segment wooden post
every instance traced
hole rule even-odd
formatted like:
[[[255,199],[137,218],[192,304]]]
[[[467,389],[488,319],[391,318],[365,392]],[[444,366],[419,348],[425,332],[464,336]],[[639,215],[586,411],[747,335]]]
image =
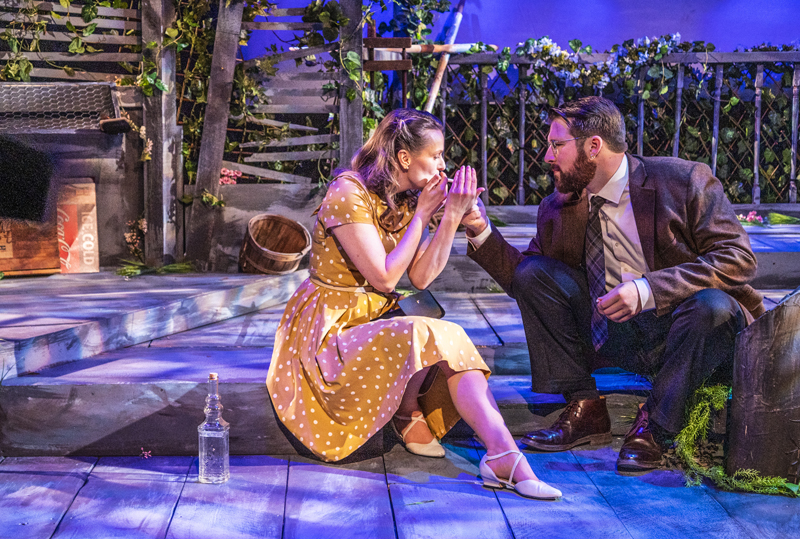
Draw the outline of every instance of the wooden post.
[[[481,152],[480,156],[481,162],[480,187],[486,188],[481,195],[481,197],[485,205],[488,205],[488,179],[487,162],[488,114],[488,75],[481,70],[480,77],[480,86],[481,108],[480,116],[481,126],[481,139],[480,144]]]
[[[451,53],[445,52],[441,54],[435,75],[424,110],[429,113],[432,112],[444,76],[446,71]],[[454,45],[463,16],[463,12],[465,0],[460,0],[459,4],[457,8],[453,24],[448,30],[446,35],[445,44],[450,45]]]
[[[446,138],[446,109],[447,103],[448,81],[447,73],[445,73],[443,77],[442,84],[441,92],[440,109],[441,121],[443,126],[443,130]]]
[[[186,250],[188,258],[194,261],[200,270],[208,270],[212,238],[216,225],[219,208],[206,206],[200,202],[200,194],[204,189],[215,196],[219,196],[219,181],[223,158],[236,58],[244,4],[244,0],[220,0],[215,42],[208,88],[208,96],[198,164],[198,173],[194,192],[195,200],[192,206],[188,229]]]
[[[789,200],[790,203],[797,203],[797,188],[796,184],[797,174],[796,166],[797,158],[798,132],[798,111],[800,107],[800,65],[796,64],[794,68],[792,90],[793,95],[792,108],[792,118],[791,122],[792,126],[791,161],[790,187]]]
[[[721,98],[723,79],[723,64],[716,65],[715,78],[714,106],[712,132],[711,151],[711,164],[712,174],[716,175],[718,149],[719,145],[719,132],[720,116]]]
[[[352,158],[363,144],[363,101],[361,93],[361,85],[363,81],[363,73],[360,69],[358,73],[358,83],[345,77],[340,89],[340,162],[340,166],[349,167]],[[340,30],[341,55],[345,56],[349,51],[354,51],[361,59],[363,42],[362,29],[360,25],[361,17],[361,0],[343,0],[341,4],[345,16],[349,18],[348,24]],[[352,89],[356,93],[355,98],[351,101],[346,97],[347,91]]]
[[[639,73],[637,82],[638,96],[639,96],[638,103],[637,137],[637,155],[643,155],[644,147],[644,102],[643,95],[645,83],[646,68],[642,68]]]
[[[760,204],[760,173],[759,169],[760,161],[760,147],[761,137],[760,133],[761,127],[761,100],[763,81],[763,65],[758,63],[755,84],[755,103],[756,107],[755,118],[755,127],[754,156],[753,171],[754,175],[752,193],[752,204]]]
[[[177,245],[178,234],[176,194],[182,177],[180,166],[181,143],[180,130],[176,125],[175,62],[175,51],[173,47],[162,49],[164,30],[172,24],[175,18],[174,4],[169,0],[147,0],[142,3],[142,39],[144,43],[156,42],[157,47],[144,49],[143,55],[157,65],[159,78],[166,84],[168,91],[162,92],[156,89],[151,97],[145,96],[143,102],[144,126],[148,144],[152,143],[151,159],[144,164],[144,214],[148,227],[144,242],[145,259],[148,265],[157,266],[173,262],[183,254]]]
[[[375,25],[374,23],[368,23],[368,37],[373,38],[377,37]],[[371,90],[375,91],[375,72],[371,71],[369,75],[370,82],[370,86]],[[368,61],[375,61],[375,55],[374,48],[368,48]]]
[[[678,64],[677,71],[676,96],[675,113],[675,132],[673,142],[673,146],[672,157],[678,157],[679,153],[680,139],[680,129],[682,118],[682,93],[684,85],[684,68],[683,64]]]
[[[403,109],[408,107],[408,71],[401,71],[401,84],[402,92],[401,101]],[[404,48],[401,54],[401,59],[406,61],[406,51]]]
[[[524,205],[526,200],[524,179],[525,175],[525,164],[524,153],[525,141],[526,119],[526,100],[527,98],[526,85],[522,80],[527,76],[527,65],[520,64],[519,67],[519,119],[518,138],[519,142],[518,173],[517,205]]]

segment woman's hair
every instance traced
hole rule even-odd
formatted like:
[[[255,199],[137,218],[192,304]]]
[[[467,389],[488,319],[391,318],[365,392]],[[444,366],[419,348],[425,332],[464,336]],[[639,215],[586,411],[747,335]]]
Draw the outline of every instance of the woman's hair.
[[[377,194],[389,207],[389,211],[394,211],[399,206],[406,204],[411,208],[415,207],[418,192],[414,191],[399,192],[396,176],[401,169],[397,156],[399,150],[405,150],[414,156],[432,142],[427,132],[432,130],[443,132],[442,122],[430,113],[413,109],[396,109],[387,114],[378,126],[375,132],[353,158],[351,162],[352,171],[358,174],[369,190]]]

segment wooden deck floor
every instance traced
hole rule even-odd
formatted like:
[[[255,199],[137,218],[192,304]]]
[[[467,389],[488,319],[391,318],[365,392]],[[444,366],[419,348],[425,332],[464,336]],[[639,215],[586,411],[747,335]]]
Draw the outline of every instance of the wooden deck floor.
[[[721,492],[710,486],[686,487],[680,473],[661,470],[637,476],[622,476],[614,469],[619,438],[612,445],[553,454],[525,453],[539,477],[563,490],[563,500],[552,502],[526,500],[509,491],[496,492],[482,487],[476,470],[482,451],[473,440],[451,441],[445,459],[428,459],[411,455],[398,445],[383,456],[348,465],[329,465],[295,456],[236,456],[231,458],[231,480],[221,486],[197,483],[196,459],[189,457],[41,457],[7,458],[0,463],[0,536],[4,539],[171,538],[311,538],[315,539],[386,538],[581,538],[608,537],[631,538],[795,538],[800,528],[800,499]]]

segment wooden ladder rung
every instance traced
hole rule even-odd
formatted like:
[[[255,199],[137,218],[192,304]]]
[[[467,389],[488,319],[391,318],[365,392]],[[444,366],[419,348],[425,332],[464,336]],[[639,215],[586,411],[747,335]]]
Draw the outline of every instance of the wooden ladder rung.
[[[265,147],[287,147],[314,144],[326,144],[339,141],[339,135],[328,134],[330,135],[317,135],[298,137],[281,140],[272,140],[266,143],[257,141],[246,142],[239,145],[240,148]]]
[[[245,162],[266,162],[289,161],[301,161],[321,159],[338,159],[339,155],[338,150],[322,150],[318,151],[277,152],[271,153],[256,153],[248,157],[243,158]]]

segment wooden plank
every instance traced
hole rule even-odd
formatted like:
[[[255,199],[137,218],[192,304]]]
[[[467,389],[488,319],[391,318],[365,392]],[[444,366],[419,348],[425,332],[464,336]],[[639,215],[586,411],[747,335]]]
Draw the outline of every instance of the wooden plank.
[[[294,22],[242,22],[242,29],[249,30],[267,30],[276,31],[289,30],[293,31],[297,30],[302,31],[311,30],[316,31],[320,31],[324,28],[330,27],[330,23],[316,23]]]
[[[285,308],[284,304],[271,308],[265,309],[203,327],[167,336],[151,341],[149,347],[154,348],[166,348],[231,347],[271,347],[274,343],[275,333]]]
[[[341,75],[338,71],[326,72],[328,71],[306,72],[289,72],[281,71],[270,77],[264,76],[265,79],[271,82],[276,81],[285,81],[289,82],[306,81],[328,81],[343,80]]]
[[[63,539],[83,539],[87,537],[122,538],[141,538],[164,537],[167,531],[170,519],[183,487],[183,482],[156,478],[152,479],[126,478],[125,474],[107,474],[100,476],[93,473],[76,497],[67,515],[52,538]],[[137,459],[147,463],[152,459]]]
[[[501,346],[502,342],[485,318],[468,293],[437,293],[435,297],[445,310],[445,315],[444,319],[455,323],[463,328],[475,346]]]
[[[141,43],[141,37],[136,35],[115,35],[94,34],[80,38],[85,42],[91,44],[122,44],[136,45]],[[71,42],[75,36],[74,34],[65,32],[45,32],[38,37],[43,41]],[[12,35],[25,39],[32,39],[35,34],[31,32],[9,29]]]
[[[282,95],[275,95],[269,98],[269,102],[270,106],[285,106],[304,107],[323,107],[335,103],[333,96],[335,93],[334,91],[323,97],[321,89],[317,89],[317,96],[293,96],[284,94]]]
[[[482,294],[475,297],[476,304],[500,339],[504,344],[513,343],[525,343],[526,341],[524,330],[520,322],[521,318],[520,312],[515,300],[504,294]]]
[[[480,457],[476,448],[481,446],[478,442],[472,439],[460,439],[456,441],[443,443],[446,453],[446,457],[442,459],[422,459],[408,452],[399,442],[396,436],[392,435],[396,444],[388,451],[383,454],[387,480],[391,489],[394,484],[406,484],[410,485],[427,484],[441,484],[474,483],[478,481],[479,472],[478,467]]]
[[[738,537],[747,536],[744,531],[713,498],[706,487],[686,488],[684,476],[678,471],[655,470],[644,475],[620,475],[616,469],[617,450],[609,446],[598,449],[573,449],[572,453],[631,536],[657,539],[692,538],[706,538],[711,529],[717,537]]]
[[[337,159],[340,153],[336,150],[321,150],[319,151],[276,152],[274,153],[256,153],[244,158],[244,162],[265,162],[288,161],[300,161],[322,159]]]
[[[92,471],[92,477],[130,481],[143,480],[155,480],[167,482],[181,482],[185,481],[193,463],[193,457],[185,456],[152,456],[148,458],[128,456],[124,457],[101,457]]]
[[[112,89],[117,95],[117,99],[120,107],[122,107],[127,110],[133,108],[141,108],[143,104],[142,98],[143,96],[140,89],[135,86],[116,86]]]
[[[250,109],[250,112],[255,113],[280,114],[326,114],[339,112],[339,107],[332,105],[272,105],[258,105]]]
[[[140,10],[132,9],[111,8],[99,6],[97,8],[98,17],[122,17],[134,19],[141,19],[141,14]],[[46,2],[33,2],[33,6],[42,12],[47,12],[54,11],[58,13],[75,13],[80,11],[80,7],[72,6],[69,10],[58,3]],[[27,8],[29,4],[23,0],[3,0],[2,8],[17,7],[23,7]]]
[[[800,499],[788,499],[782,496],[775,496],[747,493],[735,493],[720,491],[714,488],[708,488],[710,493],[737,523],[749,533],[750,537],[791,537],[796,534],[798,526],[798,514],[800,514]]]
[[[264,55],[247,60],[242,64],[246,68],[254,66],[261,60],[268,60],[273,65],[284,61],[291,60],[324,53],[332,51],[338,48],[339,42],[334,42],[328,44],[296,50],[292,50],[276,54],[270,54]]]
[[[285,515],[284,537],[313,537],[317,539],[340,539],[346,537],[350,539],[389,539],[395,537],[391,506],[381,458],[372,458],[355,464],[343,465],[327,465],[293,456],[289,469],[288,491]]]
[[[364,142],[363,123],[364,112],[362,95],[363,71],[358,70],[353,74],[357,80],[351,80],[346,73],[341,73],[344,78],[340,87],[339,99],[340,107],[339,124],[341,157],[340,162],[349,165],[353,157],[362,146]],[[362,15],[360,2],[349,1],[342,4],[344,14],[348,19],[348,24],[340,29],[340,52],[343,57],[352,52],[361,57],[363,53],[363,37],[360,23]],[[351,101],[347,96],[348,92],[355,97]]]
[[[411,58],[404,60],[393,60],[371,61],[367,60],[363,61],[363,70],[367,72],[380,71],[407,71],[412,69],[413,66]]]
[[[272,9],[267,16],[274,17],[299,16],[303,16],[305,13],[305,8],[285,8],[283,9]]]
[[[236,2],[230,3],[226,0],[220,0],[215,42],[208,91],[208,104],[206,108],[198,165],[198,171],[194,193],[197,197],[203,189],[216,197],[219,193],[219,180],[222,164],[228,119],[230,115],[230,101],[243,13],[244,2]],[[192,207],[187,233],[186,253],[188,258],[197,262],[200,269],[206,269],[218,215],[218,208],[197,204]]]
[[[262,142],[255,141],[243,143],[238,146],[241,148],[264,147],[285,147],[306,145],[313,144],[327,144],[339,141],[339,135],[316,135],[314,136],[309,136],[299,137],[281,140],[272,140],[265,144]]]
[[[298,88],[289,86],[285,87],[274,87],[272,86],[265,88],[265,95],[268,97],[273,97],[277,96],[286,97],[322,97],[323,93],[322,85],[317,85],[313,87]]]
[[[289,126],[289,129],[298,131],[319,132],[318,128],[274,120],[257,118],[251,115],[247,115],[247,122],[259,125],[264,125],[282,128],[284,126]],[[231,115],[229,119],[236,121],[240,120],[245,116],[241,115],[235,116]]]
[[[76,81],[107,82],[112,82],[119,78],[120,74],[110,74],[81,71],[76,69],[73,75],[68,75],[62,69],[39,68],[34,67],[31,73],[32,78],[62,79]]]
[[[71,23],[77,28],[82,28],[92,24],[97,24],[97,28],[104,28],[126,30],[141,30],[141,24],[138,22],[119,20],[95,19],[90,23],[86,23],[81,17],[64,17],[61,19],[55,19],[46,16],[32,17],[22,16],[15,13],[0,13],[0,21],[7,22],[15,21],[24,23],[45,22],[52,25],[64,26],[68,20]]]
[[[22,56],[30,60],[39,61],[54,61],[84,63],[93,62],[140,62],[142,57],[141,54],[129,53],[96,53],[78,54],[55,52],[22,52]],[[8,52],[0,52],[0,60],[13,58],[15,54]]]
[[[218,539],[246,539],[258,537],[280,537],[282,530],[289,461],[267,456],[232,456],[230,460],[231,479],[224,484],[212,485],[202,484],[196,481],[197,467],[196,462],[182,493],[167,533],[167,539],[188,539],[193,538]]]
[[[301,176],[247,165],[233,162],[223,161],[223,165],[227,168],[239,171],[243,173],[252,175],[268,179],[293,183],[310,183],[312,179]]]
[[[148,224],[148,231],[144,239],[144,253],[146,263],[151,266],[170,264],[183,257],[183,249],[178,250],[177,217],[183,209],[177,201],[179,191],[183,188],[181,152],[182,145],[181,128],[176,127],[177,106],[175,76],[176,64],[176,52],[174,46],[160,50],[165,40],[164,29],[171,26],[176,17],[175,5],[171,0],[150,0],[143,5],[142,38],[145,43],[155,42],[157,46],[143,50],[143,56],[156,66],[159,77],[167,87],[166,91],[155,90],[151,96],[143,96],[143,114],[147,137],[152,144],[151,159],[144,163],[144,215]]]
[[[363,46],[366,48],[395,48],[406,49],[412,46],[412,37],[392,37],[390,38],[377,37],[373,38],[363,38]]]
[[[674,53],[664,56],[661,61],[666,64],[707,64],[730,63],[789,63],[800,62],[800,51],[767,51],[745,52],[714,52],[705,53],[701,52],[689,53]],[[496,64],[498,57],[497,53],[483,52],[483,53],[459,55],[451,58],[450,63],[455,65]],[[580,61],[588,64],[602,62],[608,60],[608,54],[603,53],[579,54]],[[510,63],[520,65],[536,62],[528,57],[512,54]]]
[[[483,488],[478,482],[469,482],[443,484],[391,484],[390,488],[398,538],[438,537],[444,535],[451,537],[511,538],[513,536],[507,525],[501,508],[493,492]]]
[[[4,539],[19,539],[37,537],[50,537],[67,511],[75,496],[83,485],[96,460],[95,458],[31,457],[5,458],[0,464],[0,528]]]
[[[54,364],[78,360],[166,335],[208,324],[285,302],[306,276],[308,272],[299,271],[285,276],[270,276],[218,275],[206,277],[201,274],[182,276],[143,276],[124,283],[118,276],[109,273],[107,285],[101,286],[105,274],[94,274],[90,282],[58,277],[66,289],[53,296],[52,289],[40,291],[31,280],[22,281],[28,287],[12,294],[16,289],[13,281],[3,281],[3,300],[0,304],[0,318],[6,326],[38,320],[42,323],[61,323],[74,322],[71,328],[15,343],[17,347],[8,357],[4,350],[0,360],[13,363],[15,370],[8,375],[40,370]],[[56,321],[40,321],[46,317],[59,317]],[[76,312],[75,305],[79,300],[81,309]],[[239,246],[243,231],[237,233]],[[268,189],[273,186],[253,186]]]
[[[497,492],[497,496],[515,537],[519,539],[538,539],[544,537],[571,539],[575,537],[595,537],[629,539],[630,535],[623,524],[595,486],[592,481],[570,452],[550,453],[533,453],[523,452],[537,477],[548,484],[562,491],[563,497],[561,502],[550,503],[525,499],[508,490]],[[569,522],[569,526],[553,525],[559,522]],[[531,509],[535,503],[535,512]]]

